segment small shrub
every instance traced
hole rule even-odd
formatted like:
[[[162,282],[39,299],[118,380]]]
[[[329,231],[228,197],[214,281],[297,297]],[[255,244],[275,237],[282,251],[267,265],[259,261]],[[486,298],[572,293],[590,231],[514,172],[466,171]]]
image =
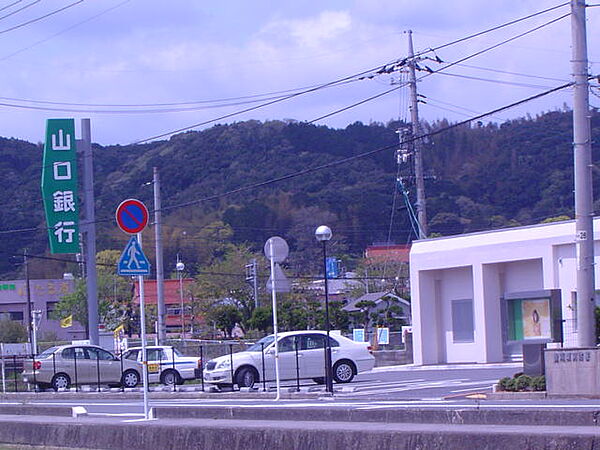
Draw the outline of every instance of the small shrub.
[[[498,389],[501,391],[512,392],[535,391],[545,391],[546,387],[545,376],[541,376],[531,377],[522,373],[517,373],[513,378],[509,377],[504,377],[499,380],[498,385]]]
[[[531,384],[532,390],[537,391],[545,391],[546,387],[545,376],[541,376],[533,377],[531,381]]]
[[[515,379],[516,389],[518,391],[526,391],[530,390],[531,386],[532,379],[530,376],[526,375],[521,375]]]
[[[500,379],[498,383],[499,390],[503,391],[507,391],[508,390],[507,387],[511,380],[511,378],[509,377],[504,377]]]

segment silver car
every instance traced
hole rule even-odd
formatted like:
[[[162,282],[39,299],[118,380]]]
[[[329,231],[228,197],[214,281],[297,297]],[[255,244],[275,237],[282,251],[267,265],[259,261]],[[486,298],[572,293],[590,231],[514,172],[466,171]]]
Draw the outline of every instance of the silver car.
[[[55,390],[67,389],[76,383],[78,385],[85,384],[120,385],[126,387],[135,387],[141,379],[139,368],[135,362],[126,360],[122,361],[111,353],[98,346],[90,345],[65,345],[48,348],[33,359],[28,359],[24,361],[23,381],[27,383],[36,384],[41,388],[51,387]]]
[[[252,387],[264,377],[265,381],[273,381],[275,377],[275,350],[274,335],[268,335],[244,351],[219,357],[207,362],[204,372],[204,382],[221,385],[236,384],[240,387]],[[278,333],[279,372],[281,380],[309,379],[320,385],[325,382],[325,348],[326,331],[308,330]],[[329,339],[331,350],[333,380],[337,383],[348,383],[359,373],[371,370],[374,366],[375,360],[368,343],[355,342],[340,335],[331,334]]]

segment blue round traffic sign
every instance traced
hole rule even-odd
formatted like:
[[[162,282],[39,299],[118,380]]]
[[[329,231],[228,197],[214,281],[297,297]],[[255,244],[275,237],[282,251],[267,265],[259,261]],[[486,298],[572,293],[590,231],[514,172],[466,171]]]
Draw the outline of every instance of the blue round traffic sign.
[[[142,202],[136,199],[127,199],[119,205],[116,211],[116,221],[121,230],[129,234],[135,234],[140,232],[147,226],[149,215],[148,210]]]

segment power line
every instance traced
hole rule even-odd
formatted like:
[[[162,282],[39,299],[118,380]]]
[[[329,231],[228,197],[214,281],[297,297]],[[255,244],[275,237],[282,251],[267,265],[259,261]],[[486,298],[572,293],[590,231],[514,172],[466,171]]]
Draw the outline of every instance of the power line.
[[[85,0],[79,0],[58,9],[39,17],[30,20],[14,26],[0,31],[0,34],[2,34],[19,29],[30,24],[35,23],[49,17],[54,15],[63,11],[79,4]]]
[[[386,67],[389,63],[359,73],[345,77],[326,83],[270,101],[248,108],[191,125],[140,140],[133,142],[133,144],[137,144],[146,142],[199,127],[211,123],[248,112],[290,99],[326,88],[353,81],[363,75],[374,72],[376,70]]]
[[[251,111],[264,107],[308,93],[336,83],[335,81],[324,85],[307,90],[282,98],[274,100],[249,108],[195,124],[133,142],[137,144],[160,138],[185,131]],[[529,15],[506,23],[483,31],[428,50],[416,55],[417,56],[431,51],[435,51],[504,27],[514,24],[567,5],[569,2],[564,3]],[[438,72],[459,63],[523,36],[544,27],[571,14],[567,14],[507,40],[448,65],[434,72]],[[364,103],[371,100],[368,99],[349,106],[315,119],[309,123],[320,120]],[[375,72],[377,70],[384,71],[389,64],[378,67],[344,79],[356,78],[366,74]],[[377,98],[384,94],[373,97]]]
[[[265,181],[251,184],[220,194],[215,194],[204,198],[186,202],[162,208],[162,210],[168,210],[197,204],[217,199],[245,191],[255,189],[308,174],[325,169],[348,163],[355,160],[364,158],[396,147],[397,143],[390,145],[321,165],[299,171]],[[420,139],[427,138],[461,126],[488,116],[520,105],[545,96],[573,85],[573,82],[570,82],[548,90],[479,115],[418,136],[414,136],[404,142],[410,143]]]
[[[428,76],[441,73],[448,68],[467,60],[473,58],[489,51],[540,29],[556,22],[570,15],[571,14],[566,14],[512,37],[460,59],[436,70],[429,69],[426,74],[420,77],[417,81],[420,81]],[[307,123],[313,123],[318,121],[348,110],[378,98],[407,85],[405,84],[391,89],[384,92],[347,106],[336,110],[312,120]],[[405,59],[389,70],[393,72],[399,70],[404,66],[406,59]],[[539,88],[548,88],[545,86],[539,86]],[[491,80],[480,79],[484,81],[489,81]],[[463,77],[468,78],[468,76]],[[511,82],[506,82],[507,84]]]
[[[2,20],[9,17],[14,15],[36,4],[41,2],[43,0],[36,0],[22,7],[3,16],[0,16],[0,20]],[[3,8],[0,11],[4,10],[20,2],[14,2],[14,3]]]
[[[386,95],[395,91],[405,86],[406,84],[394,87],[383,92],[367,98],[360,101],[334,111],[311,120],[305,123],[311,124],[313,123],[337,114],[353,108],[376,99]]]
[[[17,0],[5,6],[1,8],[0,7],[0,12],[10,8],[11,7],[23,1],[24,0]]]
[[[524,36],[532,33],[561,20],[571,15],[568,13],[563,15],[546,22],[540,25],[525,31],[509,38],[503,40],[498,43],[491,46],[485,48],[472,54],[450,63],[436,70],[432,70],[426,74],[422,76],[419,80],[421,80],[426,77],[440,72],[474,57],[478,56],[489,51],[499,47]]]
[[[206,197],[161,208],[162,212],[214,200],[235,194],[271,185],[276,183],[344,164],[356,160],[371,156],[397,147],[397,143],[382,147],[345,158],[324,164],[260,182],[249,184],[223,193],[211,195]],[[447,131],[515,107],[543,97],[571,86],[575,83],[569,82],[529,97],[516,101],[512,103],[447,126],[418,136],[414,136],[404,142],[408,143],[437,135]],[[0,234],[5,234],[21,232],[35,231],[43,229],[48,231],[49,227],[36,227],[32,228],[5,230],[0,230]],[[100,223],[114,220],[114,218],[98,219],[94,223]]]
[[[420,56],[430,51],[435,52],[444,48],[463,42],[471,39],[515,24],[546,13],[560,8],[566,6],[570,4],[570,2],[565,2],[549,8],[505,23],[467,36],[436,47],[431,48],[417,53],[415,56]]]
[[[125,0],[120,3],[104,10],[90,17],[49,36],[48,37],[35,42],[29,45],[4,56],[0,58],[0,61],[3,61],[12,57],[18,54],[28,50],[38,45],[46,42],[77,27],[81,25],[89,22],[113,10],[118,8],[132,0]]]
[[[532,78],[543,80],[558,82],[567,82],[567,79],[547,77],[537,75],[520,73],[520,72],[507,71],[498,69],[466,64],[457,64],[457,66],[462,67],[491,72],[505,74],[518,76]]]
[[[512,86],[530,88],[542,89],[546,89],[550,86],[539,85],[524,83],[501,80],[485,78],[466,75],[454,73],[442,72],[437,72],[442,75],[460,78],[478,81],[482,81],[487,82]]]

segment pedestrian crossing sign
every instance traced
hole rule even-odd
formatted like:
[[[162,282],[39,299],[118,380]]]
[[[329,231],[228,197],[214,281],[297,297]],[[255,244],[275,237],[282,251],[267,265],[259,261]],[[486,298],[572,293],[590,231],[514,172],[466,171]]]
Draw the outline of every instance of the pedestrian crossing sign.
[[[118,274],[124,276],[133,276],[150,275],[150,264],[141,247],[136,237],[132,236],[120,257],[118,264]]]

